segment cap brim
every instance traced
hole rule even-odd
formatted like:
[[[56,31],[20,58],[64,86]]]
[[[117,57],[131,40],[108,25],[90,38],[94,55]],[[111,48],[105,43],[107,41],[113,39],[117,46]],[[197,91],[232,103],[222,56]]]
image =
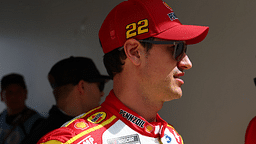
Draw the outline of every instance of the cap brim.
[[[165,31],[155,36],[152,37],[154,37],[167,40],[186,41],[187,45],[194,44],[201,42],[207,36],[209,29],[209,27],[205,26],[187,25],[178,25],[174,27]]]

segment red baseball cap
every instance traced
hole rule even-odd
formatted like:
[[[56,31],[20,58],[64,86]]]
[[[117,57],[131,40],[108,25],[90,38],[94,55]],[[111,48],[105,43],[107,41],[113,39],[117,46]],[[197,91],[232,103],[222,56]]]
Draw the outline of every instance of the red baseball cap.
[[[206,26],[186,25],[181,24],[179,20],[174,13],[171,7],[162,0],[128,0],[121,3],[114,8],[108,15],[104,21],[100,29],[99,33],[99,37],[104,53],[107,53],[117,48],[122,47],[127,39],[134,38],[138,40],[153,37],[167,40],[182,41],[186,41],[187,44],[195,44],[201,42],[206,36],[210,28]]]

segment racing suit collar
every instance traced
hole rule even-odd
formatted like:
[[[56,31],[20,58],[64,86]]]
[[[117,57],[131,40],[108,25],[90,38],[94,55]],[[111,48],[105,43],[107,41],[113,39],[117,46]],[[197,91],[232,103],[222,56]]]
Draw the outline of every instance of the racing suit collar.
[[[160,131],[164,130],[167,125],[167,121],[166,123],[157,113],[156,118],[157,122],[152,122],[150,123],[147,121],[141,116],[124,105],[115,95],[112,89],[109,94],[106,98],[102,105],[103,106],[113,113],[113,114],[121,120],[127,125],[134,130],[140,133],[141,134],[146,135],[152,137],[159,137],[163,132]]]

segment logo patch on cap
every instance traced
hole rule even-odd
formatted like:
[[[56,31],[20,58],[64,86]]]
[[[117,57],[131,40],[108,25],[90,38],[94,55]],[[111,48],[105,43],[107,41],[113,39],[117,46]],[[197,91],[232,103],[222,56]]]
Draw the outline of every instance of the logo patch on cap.
[[[163,1],[163,3],[166,7],[172,11],[174,10],[167,4],[167,3]]]
[[[110,32],[110,36],[112,40],[116,38],[115,35],[115,30],[113,30]]]
[[[171,20],[172,21],[176,19],[178,19],[174,13],[174,12],[170,13],[168,15]]]
[[[76,124],[75,122],[75,127],[76,129],[80,129],[84,130],[84,129],[88,128],[88,124],[87,124],[84,122],[77,122]]]
[[[148,19],[145,19],[141,20],[136,23],[131,23],[127,25],[126,26],[126,39],[128,39],[132,37],[136,37],[135,36],[149,32],[149,27],[148,29],[149,24]]]
[[[106,117],[106,113],[104,112],[98,112],[94,114],[88,118],[87,119],[89,122],[94,123],[99,123],[105,119]]]

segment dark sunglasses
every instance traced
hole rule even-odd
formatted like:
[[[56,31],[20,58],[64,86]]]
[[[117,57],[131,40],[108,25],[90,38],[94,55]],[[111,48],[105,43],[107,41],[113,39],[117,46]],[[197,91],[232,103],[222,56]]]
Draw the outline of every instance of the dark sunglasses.
[[[105,86],[105,82],[100,82],[98,86],[101,93],[102,92],[103,92]]]
[[[180,62],[178,61],[181,61],[185,54],[187,50],[187,46],[184,41],[158,41],[144,40],[140,40],[138,41],[146,43],[159,44],[173,44],[174,46],[174,50],[173,57],[176,61]]]
[[[254,81],[255,87],[256,85],[256,78],[255,76]]]

